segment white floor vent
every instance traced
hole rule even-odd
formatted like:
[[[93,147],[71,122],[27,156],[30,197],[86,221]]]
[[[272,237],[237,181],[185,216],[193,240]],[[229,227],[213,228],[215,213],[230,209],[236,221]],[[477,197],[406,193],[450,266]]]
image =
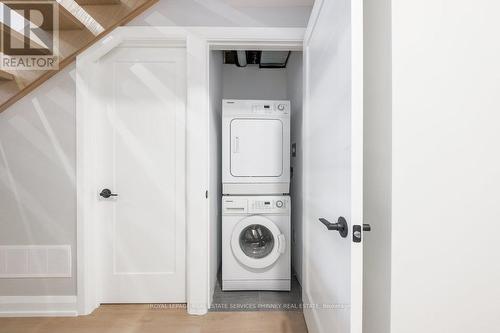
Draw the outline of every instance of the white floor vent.
[[[0,246],[0,278],[25,278],[48,277],[71,277],[71,245],[9,245],[7,246]]]

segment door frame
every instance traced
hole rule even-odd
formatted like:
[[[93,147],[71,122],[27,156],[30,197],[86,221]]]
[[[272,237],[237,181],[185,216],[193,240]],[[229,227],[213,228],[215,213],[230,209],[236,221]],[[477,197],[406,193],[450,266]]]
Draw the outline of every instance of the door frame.
[[[209,269],[209,262],[214,259],[209,257],[210,235],[208,231],[209,215],[209,202],[205,193],[215,193],[215,189],[209,189],[209,178],[213,175],[213,171],[209,170],[209,63],[211,50],[237,49],[302,50],[305,28],[261,28],[189,27],[138,27],[129,26],[117,28],[106,37],[93,45],[77,57],[76,67],[76,167],[77,217],[77,310],[79,315],[91,314],[100,304],[99,266],[96,262],[98,247],[96,240],[97,222],[95,217],[96,187],[95,176],[93,172],[98,143],[93,140],[93,111],[90,87],[92,83],[92,70],[100,58],[115,48],[124,44],[138,46],[167,47],[185,47],[187,52],[186,131],[186,201],[186,289],[187,311],[191,314],[206,314],[211,304]]]

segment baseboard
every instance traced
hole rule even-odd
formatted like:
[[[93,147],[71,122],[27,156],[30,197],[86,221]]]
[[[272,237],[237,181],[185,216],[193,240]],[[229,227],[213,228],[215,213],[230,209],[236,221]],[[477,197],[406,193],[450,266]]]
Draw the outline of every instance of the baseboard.
[[[39,317],[62,316],[78,316],[77,307],[76,296],[0,296],[0,317]]]
[[[189,304],[188,302],[187,309],[188,314],[193,315],[204,315],[208,313],[208,309],[207,304]]]
[[[303,306],[304,304],[303,312],[305,319],[307,328],[309,333],[322,333],[316,313],[317,309],[312,305],[316,304],[304,287],[302,289]]]

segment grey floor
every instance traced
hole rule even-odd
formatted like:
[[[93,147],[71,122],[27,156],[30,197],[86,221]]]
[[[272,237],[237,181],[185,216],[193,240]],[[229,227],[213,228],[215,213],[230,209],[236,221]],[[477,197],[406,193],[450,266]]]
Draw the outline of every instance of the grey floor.
[[[221,291],[221,278],[219,273],[219,276],[213,297],[213,302],[210,311],[220,312],[229,311],[293,311],[302,310],[302,292],[301,287],[294,274],[292,275],[291,286],[291,291]]]

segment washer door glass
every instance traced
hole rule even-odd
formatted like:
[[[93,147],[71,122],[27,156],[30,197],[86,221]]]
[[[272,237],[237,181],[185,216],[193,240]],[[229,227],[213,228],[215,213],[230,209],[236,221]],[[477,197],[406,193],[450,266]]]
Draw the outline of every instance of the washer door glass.
[[[235,258],[242,264],[251,268],[261,269],[269,267],[275,263],[278,259],[286,251],[286,240],[275,223],[268,218],[261,215],[253,215],[244,218],[237,223],[234,227],[231,236],[230,245]]]
[[[272,251],[274,247],[274,237],[272,233],[269,229],[262,225],[258,224],[252,224],[243,229],[240,235],[239,239],[239,243],[240,247],[245,254],[246,255],[251,258],[260,259],[265,257],[269,255]]]

